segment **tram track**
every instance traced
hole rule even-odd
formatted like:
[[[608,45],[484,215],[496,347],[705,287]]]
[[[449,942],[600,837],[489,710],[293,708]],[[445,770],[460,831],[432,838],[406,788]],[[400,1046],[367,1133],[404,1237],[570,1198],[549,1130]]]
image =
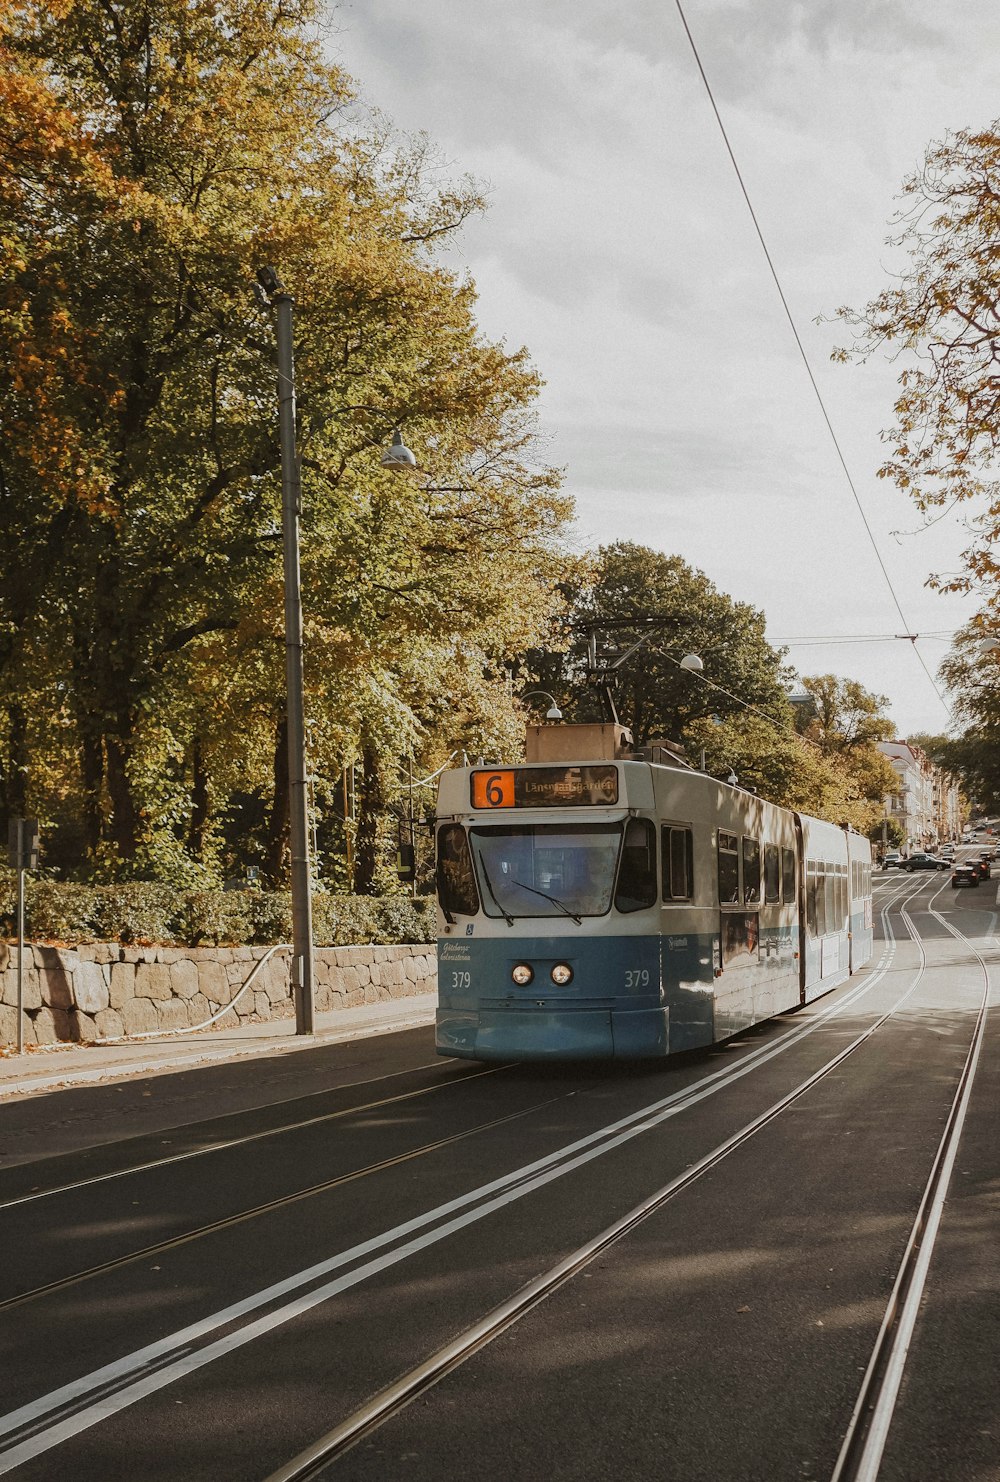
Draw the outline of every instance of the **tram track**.
[[[327,1467],[521,1320],[607,1251],[740,1148],[839,1067],[893,1017],[918,988],[926,969],[926,958],[916,929],[904,908],[904,922],[920,953],[920,962],[906,991],[873,1023],[831,1059],[717,1147],[612,1224],[547,1270],[387,1387],[286,1464],[268,1476],[264,1482],[306,1482],[319,1476]],[[903,889],[882,910],[886,926],[889,908],[909,893]],[[843,1482],[857,1482],[853,1475],[844,1474]],[[907,903],[921,892],[910,891]]]
[[[576,1095],[576,1090],[536,1103],[520,1111],[485,1122],[447,1137],[433,1140],[405,1152],[332,1177],[203,1224],[195,1228],[0,1299],[0,1312],[70,1289],[99,1276],[109,1275],[141,1260],[160,1255],[344,1185],[386,1171],[527,1116]],[[738,1067],[728,1067],[675,1094],[680,1111],[690,1096],[701,1100],[700,1092],[707,1084],[718,1090],[788,1049],[875,986],[891,965],[896,943],[888,916],[891,902],[882,909],[883,928],[886,935],[886,951],[868,978],[809,1025],[792,1028],[774,1044],[752,1051]],[[198,1155],[193,1151],[40,1191],[0,1203],[0,1211],[163,1166]],[[432,1087],[274,1128],[274,1134],[380,1108],[442,1088]],[[271,1135],[264,1131],[210,1145],[201,1152],[220,1151]],[[500,1065],[482,1073],[491,1074],[514,1067]],[[479,1079],[478,1074],[464,1076],[462,1080]]]
[[[891,967],[897,946],[888,912],[904,896],[914,899],[920,892],[911,888],[895,891],[880,909],[887,940],[881,959],[865,980],[808,1024],[787,1031],[776,1043],[756,1049],[744,1060],[541,1159],[280,1282],[0,1418],[0,1434],[9,1438],[0,1458],[0,1474],[160,1388],[393,1265],[661,1123],[782,1052],[869,992]],[[849,1045],[769,1108],[607,1230],[574,1252],[493,1313],[381,1394],[379,1414],[357,1412],[322,1441],[335,1447],[323,1451],[323,1463],[372,1430],[530,1310],[608,1247],[739,1147],[844,1061],[894,1015],[916,988],[925,969],[922,961],[906,991]],[[287,1476],[308,1476],[320,1462],[312,1456],[307,1469]]]
[[[881,1324],[830,1482],[876,1482],[896,1408],[906,1362],[931,1262],[985,1036],[991,983],[988,964],[969,939],[932,907],[940,891],[929,902],[928,911],[979,961],[984,977],[983,994],[970,1046]]]
[[[224,1138],[181,1151],[45,1188],[35,1189],[0,1201],[0,1214],[9,1209],[162,1168],[342,1119],[351,1116],[359,1116],[448,1089],[463,1082],[503,1073],[514,1068],[510,1063],[460,1072],[454,1079],[361,1104],[347,1107],[229,1138]],[[16,1165],[19,1172],[36,1168],[36,1164]],[[255,1108],[242,1115],[249,1116],[260,1110]],[[417,1066],[414,1070],[439,1067]],[[394,1078],[402,1072],[393,1072]]]

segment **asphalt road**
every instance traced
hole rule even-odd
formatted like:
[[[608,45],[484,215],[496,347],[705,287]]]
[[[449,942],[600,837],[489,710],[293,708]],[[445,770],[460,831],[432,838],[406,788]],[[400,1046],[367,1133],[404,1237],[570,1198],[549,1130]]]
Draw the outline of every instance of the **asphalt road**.
[[[892,957],[804,1011],[758,1029],[714,1053],[651,1069],[488,1067],[435,1059],[429,1030],[296,1054],[293,1061],[205,1069],[119,1089],[74,1090],[0,1109],[0,1144],[23,1160],[2,1172],[0,1473],[27,1478],[261,1482],[452,1338],[702,1159],[820,1069],[889,1010],[893,1014],[830,1073],[522,1317],[317,1474],[336,1479],[658,1479],[779,1482],[830,1478],[972,1038],[987,965],[996,957],[995,889],[952,892],[941,875],[880,879],[875,903],[914,898],[891,907]],[[1000,1370],[1000,1180],[995,1143],[1000,1047],[994,1015],[986,1040],[879,1477],[977,1482],[1000,1478],[997,1374]]]

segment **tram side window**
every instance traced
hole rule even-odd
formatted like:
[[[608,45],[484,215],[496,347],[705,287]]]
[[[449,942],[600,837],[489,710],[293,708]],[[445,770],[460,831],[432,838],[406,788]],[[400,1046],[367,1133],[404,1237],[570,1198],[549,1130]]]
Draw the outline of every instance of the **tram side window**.
[[[792,849],[782,848],[781,853],[782,883],[782,901],[787,904],[796,902],[796,882],[795,853]]]
[[[693,831],[689,828],[664,825],[661,830],[661,846],[664,901],[675,901],[690,900],[694,895],[693,874]]]
[[[437,840],[437,884],[441,907],[447,919],[455,915],[476,915],[480,907],[479,897],[467,834],[462,825],[450,824],[440,828]]]
[[[738,841],[735,835],[720,831],[718,835],[718,872],[720,905],[738,905],[740,900],[739,883],[739,864]]]
[[[824,930],[828,931],[835,930],[837,926],[837,903],[836,878],[833,872],[835,867],[829,864],[824,864],[825,919]]]
[[[753,905],[760,903],[761,893],[761,848],[759,840],[744,837],[742,841],[743,873],[743,899],[745,904]]]
[[[815,936],[822,936],[826,929],[826,911],[823,867],[819,862],[811,861],[806,866],[807,883],[806,896],[807,926],[809,932]]]
[[[631,818],[626,826],[614,906],[621,912],[629,913],[651,906],[656,902],[657,885],[656,866],[656,835],[653,823],[646,819]]]
[[[780,852],[778,846],[767,844],[764,849],[764,891],[766,903],[779,903],[781,896],[780,861]]]

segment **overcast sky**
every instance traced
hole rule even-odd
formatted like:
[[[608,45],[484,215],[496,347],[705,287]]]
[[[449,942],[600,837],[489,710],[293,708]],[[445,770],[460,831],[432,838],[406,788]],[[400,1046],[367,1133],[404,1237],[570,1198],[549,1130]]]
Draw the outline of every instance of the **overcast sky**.
[[[476,280],[482,332],[515,348],[526,344],[547,384],[539,407],[547,457],[566,469],[566,488],[577,500],[576,542],[583,548],[627,538],[679,555],[704,570],[721,589],[762,609],[771,641],[904,632],[806,375],[673,0],[342,0],[334,12],[334,52],[366,100],[407,132],[426,131],[457,176],[468,171],[489,186],[490,212],[467,227],[448,260]],[[828,357],[845,330],[816,318],[871,299],[902,259],[885,244],[902,180],[948,129],[986,126],[999,114],[1000,6],[993,0],[683,0],[685,14],[792,312],[911,633],[950,633],[971,614],[975,603],[936,595],[924,586],[929,573],[956,570],[965,532],[952,520],[920,535],[916,507],[874,475],[883,457],[879,431],[891,423],[897,365],[837,366]],[[908,643],[888,639],[874,643],[790,645],[789,659],[802,674],[837,671],[889,696],[898,734],[946,728],[948,717]],[[933,673],[948,645],[928,635],[918,645]]]

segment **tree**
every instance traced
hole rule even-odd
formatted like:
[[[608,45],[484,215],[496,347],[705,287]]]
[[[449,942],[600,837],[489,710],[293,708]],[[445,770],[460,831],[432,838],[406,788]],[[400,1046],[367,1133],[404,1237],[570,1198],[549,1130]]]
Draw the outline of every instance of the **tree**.
[[[833,766],[849,799],[859,804],[862,811],[850,820],[864,831],[869,825],[856,821],[868,810],[880,815],[885,797],[898,789],[896,775],[888,759],[879,752],[877,743],[892,738],[895,729],[891,718],[884,714],[887,698],[868,691],[856,681],[828,674],[804,677],[801,683],[810,703],[796,705],[796,728]]]
[[[856,681],[828,674],[803,678],[802,684],[810,703],[796,706],[796,728],[810,739],[828,756],[841,756],[868,748],[880,741],[891,739],[895,729],[893,722],[883,711],[889,702],[887,697],[868,692]]]
[[[719,592],[705,574],[680,559],[628,541],[600,548],[594,559],[592,575],[571,593],[566,621],[567,653],[552,650],[530,656],[530,678],[552,690],[571,719],[595,719],[600,713],[600,698],[594,687],[587,691],[586,649],[593,630],[600,664],[611,672],[616,707],[638,745],[656,735],[680,740],[692,722],[708,715],[728,716],[743,713],[748,705],[758,707],[782,724],[791,722],[781,655],[763,640],[764,614]],[[680,657],[692,651],[704,657],[704,674],[701,679],[679,668]]]
[[[860,311],[842,307],[838,315],[855,333],[854,346],[835,352],[835,359],[864,358],[888,348],[905,357],[893,427],[883,435],[893,450],[879,472],[910,494],[926,517],[934,508],[972,501],[975,540],[965,553],[965,573],[938,581],[947,590],[969,590],[985,582],[995,613],[1000,575],[995,549],[1000,530],[1000,486],[994,465],[1000,445],[1000,264],[996,249],[998,214],[1000,210],[1000,120],[981,131],[959,130],[929,147],[923,165],[903,185],[904,208],[895,221],[900,231],[889,241],[909,254],[909,266]]]
[[[385,134],[341,122],[351,85],[319,52],[315,0],[162,0],[154,7],[99,0],[30,1],[0,9],[0,40],[11,75],[0,94],[0,141],[8,141],[0,236],[18,247],[0,302],[0,341],[15,373],[0,391],[4,528],[23,558],[24,581],[3,598],[9,787],[25,777],[30,737],[40,738],[47,704],[67,716],[87,857],[107,873],[180,875],[225,864],[222,825],[233,788],[269,801],[259,846],[273,878],[280,874],[284,840],[278,455],[273,334],[247,292],[256,265],[275,261],[297,300],[308,696],[321,762],[334,777],[344,761],[366,754],[370,784],[362,795],[382,806],[375,756],[413,747],[403,652],[467,645],[488,665],[539,634],[561,571],[558,541],[570,505],[532,449],[533,403],[540,381],[524,350],[511,353],[478,336],[473,286],[442,269],[433,252],[482,201],[472,183],[438,185],[425,145],[398,146]],[[423,453],[424,480],[409,485],[378,469],[378,450],[398,422]],[[17,107],[24,94],[51,125],[26,132]],[[29,783],[38,793],[43,771],[35,754]]]

